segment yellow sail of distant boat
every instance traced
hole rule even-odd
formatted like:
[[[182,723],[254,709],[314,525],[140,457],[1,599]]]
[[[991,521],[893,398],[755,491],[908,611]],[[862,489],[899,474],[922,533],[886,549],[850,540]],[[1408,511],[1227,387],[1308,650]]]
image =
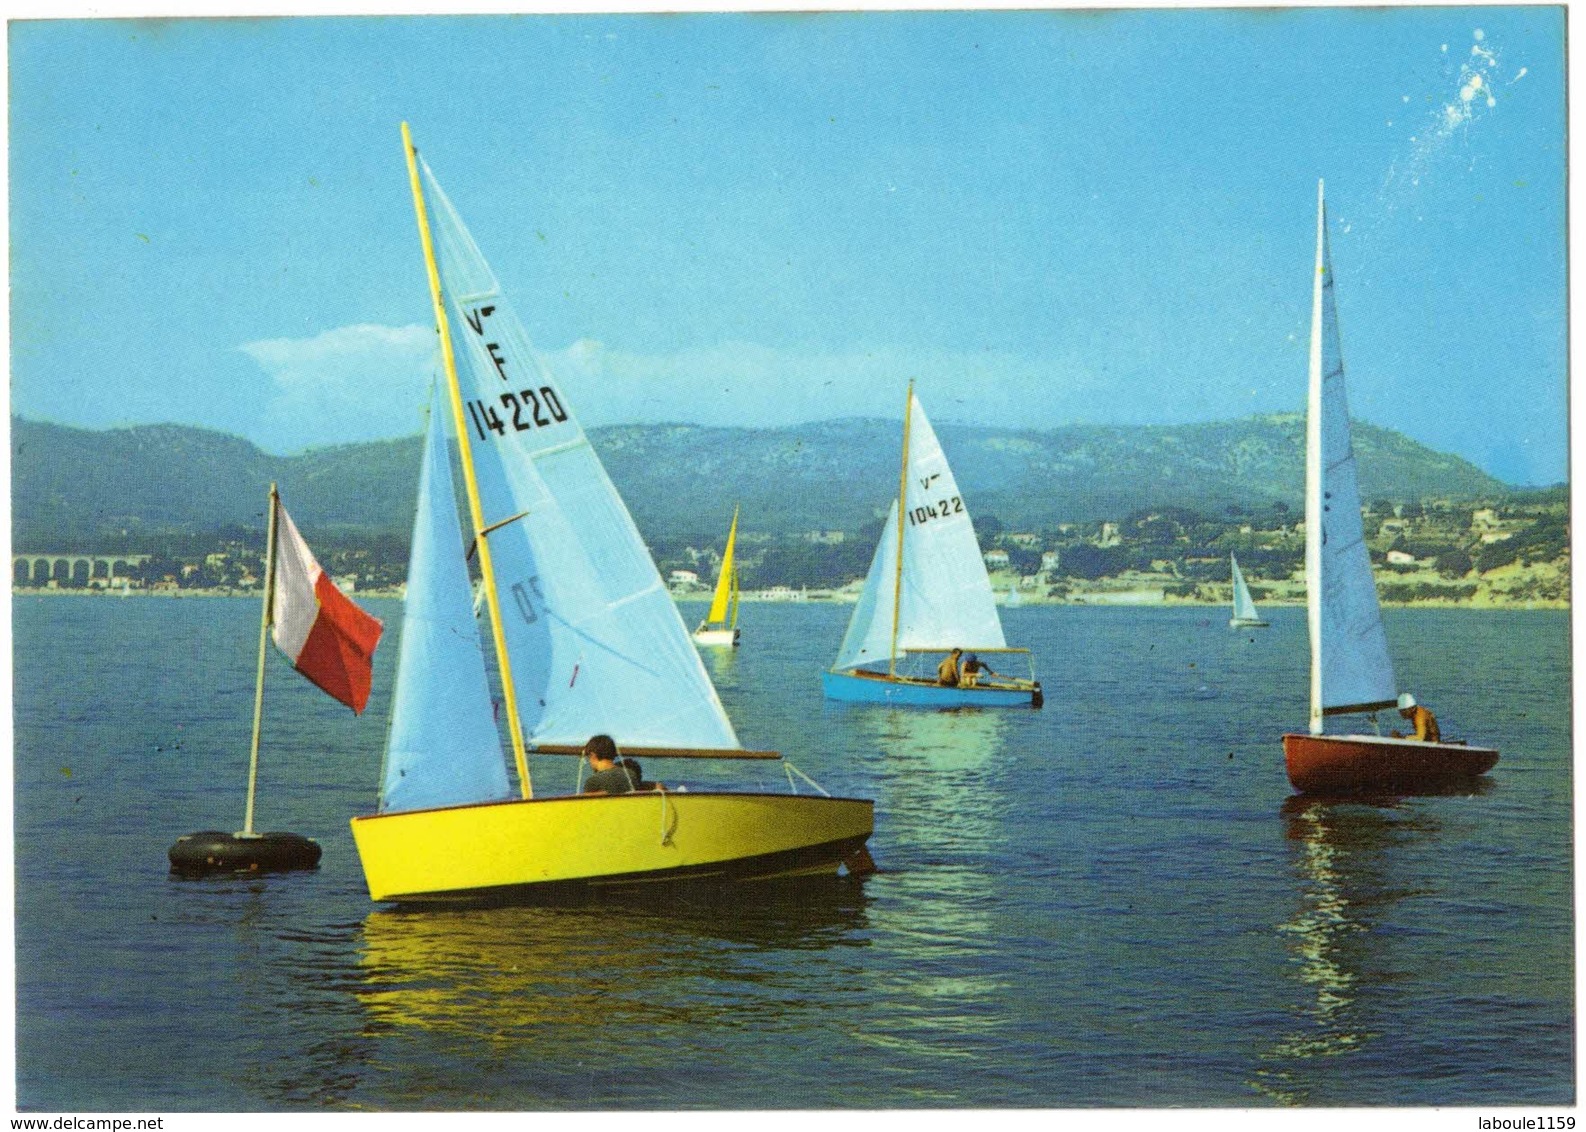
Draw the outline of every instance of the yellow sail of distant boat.
[[[706,618],[698,627],[693,635],[696,643],[706,645],[736,646],[740,643],[737,623],[739,599],[739,587],[734,555],[739,512],[735,507],[712,602]]]

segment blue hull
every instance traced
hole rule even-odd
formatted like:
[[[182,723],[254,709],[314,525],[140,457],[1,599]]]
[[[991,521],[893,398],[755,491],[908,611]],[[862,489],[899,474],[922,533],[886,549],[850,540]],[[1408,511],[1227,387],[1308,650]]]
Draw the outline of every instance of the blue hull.
[[[839,701],[939,708],[982,707],[1041,707],[1044,699],[1038,682],[1032,688],[952,687],[920,681],[893,679],[882,676],[859,676],[825,670],[822,674],[823,690],[826,698]]]

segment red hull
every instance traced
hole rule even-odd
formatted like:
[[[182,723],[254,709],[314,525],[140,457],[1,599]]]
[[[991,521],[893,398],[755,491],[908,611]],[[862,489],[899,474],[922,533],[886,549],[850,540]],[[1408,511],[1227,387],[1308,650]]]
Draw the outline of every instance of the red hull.
[[[1474,780],[1492,768],[1499,759],[1497,750],[1457,744],[1424,742],[1362,735],[1330,736],[1285,733],[1283,740],[1288,776],[1296,790],[1314,794],[1347,794],[1435,790]]]

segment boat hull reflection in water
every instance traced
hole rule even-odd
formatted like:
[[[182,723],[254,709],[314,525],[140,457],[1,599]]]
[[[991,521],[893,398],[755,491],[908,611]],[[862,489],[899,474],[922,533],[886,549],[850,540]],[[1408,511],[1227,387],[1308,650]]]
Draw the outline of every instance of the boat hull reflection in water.
[[[1311,794],[1338,794],[1435,791],[1477,780],[1495,765],[1500,755],[1490,748],[1363,735],[1312,735],[1291,733],[1282,736],[1287,770],[1292,785],[1301,792]]]
[[[749,882],[781,877],[837,874],[843,867],[856,876],[871,868],[864,846],[873,829],[873,802],[807,795],[642,791],[627,795],[561,797],[378,815],[353,819],[352,828],[371,897],[381,902],[496,902],[561,894],[570,890],[707,881]]]
[[[1315,1084],[1326,1077],[1317,1067],[1328,1059],[1367,1056],[1377,1038],[1374,1002],[1382,994],[1383,926],[1393,921],[1396,907],[1416,892],[1396,878],[1396,857],[1437,834],[1437,823],[1423,814],[1400,813],[1391,805],[1383,807],[1296,796],[1285,802],[1281,812],[1299,886],[1294,913],[1276,928],[1292,960],[1287,968],[1296,979],[1291,1021],[1261,1055],[1262,1064],[1251,1081],[1257,1091],[1287,1106],[1315,1103]]]

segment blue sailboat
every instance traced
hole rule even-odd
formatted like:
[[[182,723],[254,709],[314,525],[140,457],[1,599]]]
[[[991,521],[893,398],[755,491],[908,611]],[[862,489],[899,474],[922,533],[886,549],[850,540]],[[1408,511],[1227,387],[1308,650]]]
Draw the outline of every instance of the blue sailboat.
[[[826,698],[845,701],[945,708],[976,706],[1041,707],[1044,696],[1028,649],[1007,646],[989,579],[970,517],[942,448],[910,384],[906,404],[899,494],[892,504],[860,595],[835,662],[821,677]],[[959,649],[957,679],[938,679],[937,662]],[[994,669],[1022,660],[1028,675],[1015,676]]]

